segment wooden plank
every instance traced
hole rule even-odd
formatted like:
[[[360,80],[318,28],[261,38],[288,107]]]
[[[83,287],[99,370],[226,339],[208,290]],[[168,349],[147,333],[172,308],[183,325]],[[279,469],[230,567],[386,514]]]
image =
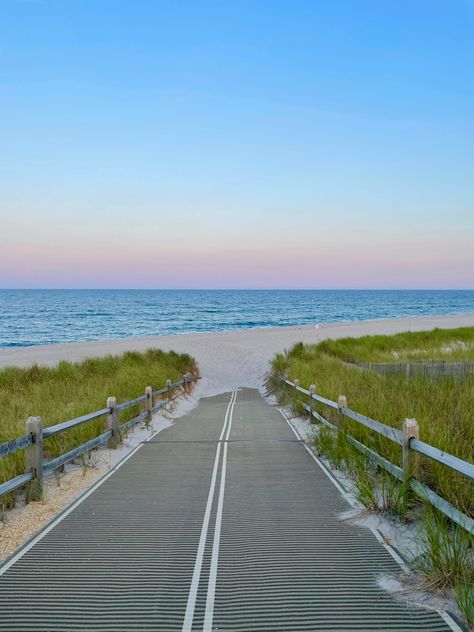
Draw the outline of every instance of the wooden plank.
[[[32,480],[33,476],[31,472],[29,472],[18,476],[12,479],[11,479],[0,485],[0,497],[26,484]]]
[[[410,442],[410,449],[426,456],[472,479],[474,479],[474,464],[468,462],[460,459],[450,454],[440,450],[418,439],[412,439]]]
[[[36,417],[30,416],[26,423],[26,434],[32,434],[32,443],[25,450],[24,456],[25,466],[25,474],[32,473],[32,480],[27,484],[26,491],[26,496],[27,500],[41,500],[43,497],[43,438],[42,427],[43,425],[42,418],[37,416]]]
[[[309,405],[305,404],[304,405],[304,409],[312,414],[312,416],[322,423],[330,429],[336,431],[337,427],[327,420],[325,418],[315,411],[311,409]]]
[[[403,470],[386,459],[373,450],[369,448],[351,436],[346,434],[348,442],[371,459],[371,460],[379,465],[384,469],[391,474],[396,478],[401,481],[403,480]]]
[[[166,386],[164,387],[163,387],[154,391],[153,392],[153,396],[156,396],[168,392],[169,388],[170,387]]]
[[[4,457],[10,454],[12,454],[31,445],[32,441],[32,437],[31,433],[16,438],[0,444],[0,457]]]
[[[297,384],[295,388],[295,384],[289,380],[284,379],[283,382],[292,387],[296,389],[297,391],[302,393],[321,403],[322,403],[332,408],[337,409],[338,407],[337,403],[329,399],[325,398],[321,396],[316,393],[312,395],[309,390],[303,388],[298,385]]]
[[[340,410],[347,417],[356,421],[391,440],[401,446],[403,445],[403,435],[402,431],[365,416],[346,407],[342,407]]]
[[[89,451],[107,442],[112,436],[112,431],[110,430],[72,450],[50,461],[43,464],[43,472],[49,472],[54,470],[84,453]]]
[[[428,487],[415,479],[410,479],[410,488],[421,498],[428,502],[457,524],[473,535],[474,535],[474,520],[460,511],[439,495]]]
[[[119,412],[125,410],[146,400],[146,395],[141,396],[129,401],[121,403],[122,404],[117,404],[116,408],[117,412]]]
[[[325,405],[334,409],[338,409],[338,407],[337,402],[335,402],[329,399],[323,397],[317,394],[315,394],[311,396],[311,398]]]
[[[145,421],[148,415],[148,411],[145,411],[127,422],[119,426],[119,429],[121,433],[127,430],[133,426],[141,421]]]
[[[71,420],[59,423],[55,425],[44,428],[43,433],[43,437],[46,438],[70,429],[74,427],[95,419],[101,417],[109,412],[109,408],[103,408],[103,409],[78,417]]]

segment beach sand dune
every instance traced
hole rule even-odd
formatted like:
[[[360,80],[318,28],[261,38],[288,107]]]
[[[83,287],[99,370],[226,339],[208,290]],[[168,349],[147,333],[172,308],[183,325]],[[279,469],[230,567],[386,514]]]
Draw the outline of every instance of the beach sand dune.
[[[0,366],[29,366],[34,363],[53,366],[62,360],[77,361],[88,357],[122,353],[128,350],[142,350],[151,347],[190,353],[197,360],[202,377],[195,392],[196,399],[229,391],[235,386],[261,388],[264,375],[274,354],[290,347],[297,342],[314,343],[329,338],[375,334],[392,334],[410,330],[415,331],[466,326],[474,326],[474,313],[433,317],[419,317],[355,322],[253,329],[243,329],[211,333],[200,333],[107,340],[15,348],[0,348]]]

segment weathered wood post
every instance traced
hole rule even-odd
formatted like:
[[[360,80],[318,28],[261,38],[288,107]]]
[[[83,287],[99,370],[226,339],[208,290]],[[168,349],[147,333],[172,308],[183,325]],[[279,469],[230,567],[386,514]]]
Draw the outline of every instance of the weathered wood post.
[[[107,443],[109,449],[115,449],[119,447],[120,441],[120,432],[118,423],[118,419],[116,407],[117,405],[116,401],[116,397],[110,396],[107,400],[107,408],[109,408],[109,413],[107,416],[107,429],[112,431],[112,437],[108,441],[108,445]]]
[[[310,423],[312,422],[313,418],[313,401],[314,401],[312,397],[316,392],[316,386],[317,385],[313,384],[309,386],[310,400],[310,405],[309,403],[310,409],[309,415],[310,417]]]
[[[33,479],[26,485],[26,496],[27,500],[41,500],[43,496],[43,446],[42,423],[42,417],[31,416],[26,423],[26,434],[32,434],[32,443],[25,450],[25,473],[33,473]]]
[[[340,395],[338,398],[338,409],[336,423],[337,427],[339,431],[344,431],[344,416],[341,409],[343,408],[347,408],[347,399],[344,395]]]
[[[418,454],[410,449],[410,442],[412,438],[419,439],[419,427],[416,419],[405,419],[403,423],[403,472],[404,483],[407,483],[411,477],[418,477],[419,461]]]
[[[416,419],[405,419],[403,423],[403,439],[402,454],[403,476],[402,491],[405,510],[408,504],[409,494],[410,489],[409,482],[411,477],[418,478],[419,458],[418,454],[410,449],[410,442],[412,438],[419,439],[419,427]]]
[[[295,379],[294,382],[294,386],[295,390],[297,390],[299,386],[300,382],[299,379]]]
[[[145,389],[145,393],[146,397],[145,404],[147,415],[147,423],[150,424],[152,420],[153,408],[153,390],[151,386],[147,386]]]

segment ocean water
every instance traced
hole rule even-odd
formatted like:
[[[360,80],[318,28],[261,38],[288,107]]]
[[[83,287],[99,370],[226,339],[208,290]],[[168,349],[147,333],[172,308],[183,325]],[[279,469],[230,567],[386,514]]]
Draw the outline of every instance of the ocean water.
[[[26,346],[64,342],[191,332],[207,332],[245,328],[297,325],[339,321],[352,321],[398,317],[451,314],[474,311],[474,291],[395,290],[189,290],[0,290],[0,347]]]

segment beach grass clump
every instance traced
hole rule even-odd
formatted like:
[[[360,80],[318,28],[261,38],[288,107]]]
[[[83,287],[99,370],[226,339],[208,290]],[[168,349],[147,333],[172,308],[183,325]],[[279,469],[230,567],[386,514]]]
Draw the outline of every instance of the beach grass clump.
[[[473,537],[459,526],[454,524],[438,511],[426,506],[419,538],[421,551],[415,560],[415,566],[422,570],[431,585],[441,589],[458,586],[467,583],[474,587],[474,564]]]
[[[348,363],[365,362],[384,362],[382,363],[432,360],[455,361],[474,361],[474,327],[463,327],[452,329],[435,329],[431,331],[411,332],[405,332],[391,336],[387,335],[381,335],[365,336],[358,338],[329,339],[320,343],[319,348],[321,352]]]
[[[448,596],[453,595],[460,612],[470,629],[474,629],[474,539],[472,535],[457,525],[453,523],[438,511],[430,506],[425,506],[423,517],[418,534],[419,553],[412,561],[412,565],[424,574],[424,582],[432,590],[436,590]]]
[[[162,351],[158,349],[149,349],[144,352],[129,351],[121,355],[87,359],[81,362],[61,362],[54,368],[35,365],[29,368],[19,368],[13,367],[0,370],[0,443],[19,437],[25,433],[25,423],[29,416],[42,416],[44,428],[104,408],[108,397],[115,396],[118,403],[135,399],[144,393],[146,385],[156,389],[165,385],[167,378],[176,383],[186,372],[197,372],[195,361],[189,355]],[[103,417],[54,436],[44,441],[44,458],[49,460],[86,442],[104,432],[104,421]],[[24,451],[19,452],[0,459],[0,484],[24,472]],[[120,413],[120,424],[132,418],[140,412],[140,404]]]
[[[274,357],[267,387],[279,397],[280,401],[294,407],[297,414],[301,412],[301,400],[310,401],[281,382],[281,378],[298,379],[304,388],[316,383],[317,393],[334,401],[342,394],[347,396],[349,408],[386,424],[401,429],[404,418],[416,418],[420,428],[420,437],[423,441],[469,462],[474,462],[474,379],[468,377],[462,380],[451,377],[442,377],[434,381],[422,376],[407,377],[395,374],[380,374],[362,370],[345,361],[356,358],[372,361],[382,346],[385,354],[389,353],[390,344],[400,347],[400,340],[413,349],[415,337],[418,349],[424,344],[427,349],[437,348],[448,341],[457,340],[463,335],[466,342],[474,333],[474,328],[425,332],[392,336],[378,336],[355,339],[331,340],[312,345],[297,344],[291,349]],[[474,516],[474,486],[472,481],[441,464],[421,456],[418,478],[467,515]],[[354,421],[344,418],[344,429],[356,439],[398,466],[402,466],[402,452],[400,446]],[[313,404],[317,412],[333,423],[337,422],[337,411],[318,403]],[[407,335],[410,339],[410,346],[406,341]]]
[[[474,630],[474,584],[464,581],[460,581],[454,588],[455,599],[459,609],[462,613],[469,627],[469,629]]]
[[[400,518],[405,518],[410,507],[408,500],[411,496],[406,494],[405,485],[380,468],[364,454],[353,446],[345,433],[336,433],[322,425],[314,435],[313,442],[318,455],[323,456],[327,459],[331,466],[349,475],[353,481],[353,492],[356,499],[369,510],[379,512],[393,514]]]

